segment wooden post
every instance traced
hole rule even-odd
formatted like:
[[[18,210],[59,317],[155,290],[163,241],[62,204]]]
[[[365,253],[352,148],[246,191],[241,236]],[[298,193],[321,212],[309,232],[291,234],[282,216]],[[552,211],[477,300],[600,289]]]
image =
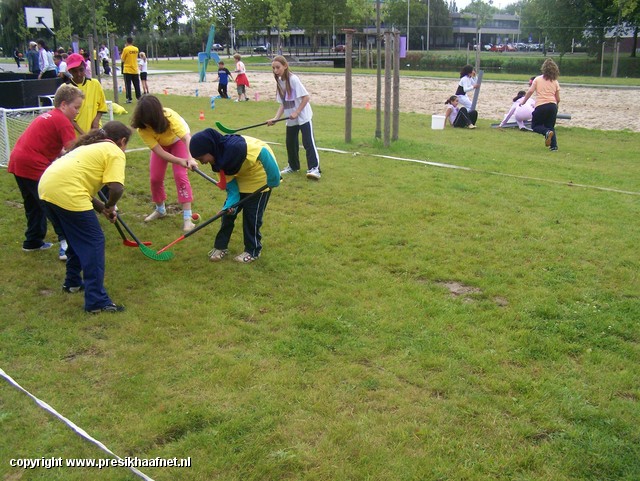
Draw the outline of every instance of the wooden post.
[[[110,34],[108,41],[108,47],[111,60],[113,87],[113,97],[115,103],[119,103],[118,80],[116,64],[115,53],[115,34]]]
[[[400,69],[400,44],[399,31],[393,31],[393,86],[392,119],[393,123],[392,130],[392,141],[398,140],[399,128],[399,103],[400,81],[400,77],[399,73]]]
[[[351,136],[352,126],[352,104],[353,100],[352,81],[352,50],[353,34],[354,30],[346,29],[342,31],[346,33],[345,52],[345,143],[350,143],[352,138]]]
[[[382,42],[381,33],[381,19],[380,6],[381,0],[376,0],[376,59],[377,63],[376,68],[376,124],[375,137],[379,139],[382,137],[381,132],[381,98],[382,94],[381,89],[381,40]]]
[[[391,113],[391,77],[392,57],[391,32],[386,30],[384,34],[385,38],[385,94],[384,103],[384,147],[390,147],[390,135],[391,125],[390,121]]]

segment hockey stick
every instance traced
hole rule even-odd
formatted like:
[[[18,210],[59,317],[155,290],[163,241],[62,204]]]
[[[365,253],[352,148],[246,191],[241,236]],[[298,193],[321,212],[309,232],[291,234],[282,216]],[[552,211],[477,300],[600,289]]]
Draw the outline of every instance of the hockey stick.
[[[128,239],[120,226],[118,222],[114,224],[123,240],[123,245],[130,247],[138,247],[137,243]],[[102,191],[99,191],[99,195],[102,201],[105,202],[107,201],[106,197]],[[153,244],[149,241],[145,241],[141,243],[147,246]],[[121,220],[118,217],[117,220]]]
[[[223,210],[219,212],[214,216],[210,218],[202,223],[196,226],[195,228],[184,234],[177,239],[161,249],[157,251],[157,254],[163,254],[166,250],[188,237],[194,234],[198,231],[202,229],[226,214],[230,211],[239,207],[249,200],[268,188],[267,183],[257,190],[228,208]]]
[[[257,127],[267,125],[270,121],[263,122],[261,123],[248,126],[236,129],[231,129],[224,126],[220,122],[216,121],[215,123],[217,128],[221,131],[226,134],[233,134],[237,132]],[[283,121],[288,119],[288,116],[280,119],[273,121],[274,123]]]

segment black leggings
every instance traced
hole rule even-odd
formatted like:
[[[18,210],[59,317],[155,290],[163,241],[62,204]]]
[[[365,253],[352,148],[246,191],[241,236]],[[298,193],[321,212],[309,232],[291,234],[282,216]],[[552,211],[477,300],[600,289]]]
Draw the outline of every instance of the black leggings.
[[[470,125],[475,125],[478,116],[478,112],[474,110],[469,111],[464,107],[460,107],[457,115],[453,123],[454,127],[464,128]]]

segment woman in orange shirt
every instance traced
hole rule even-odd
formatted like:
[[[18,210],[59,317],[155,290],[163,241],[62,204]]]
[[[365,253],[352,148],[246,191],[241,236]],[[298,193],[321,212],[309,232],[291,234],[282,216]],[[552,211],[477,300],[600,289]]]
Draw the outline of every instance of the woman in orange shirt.
[[[558,151],[557,138],[555,130],[555,126],[558,109],[558,105],[560,101],[560,87],[557,79],[559,76],[559,69],[556,63],[552,59],[548,58],[544,62],[541,69],[542,74],[534,79],[529,90],[520,102],[521,106],[525,104],[534,93],[536,94],[536,105],[532,115],[532,130],[537,133],[545,136],[545,145],[552,151]]]

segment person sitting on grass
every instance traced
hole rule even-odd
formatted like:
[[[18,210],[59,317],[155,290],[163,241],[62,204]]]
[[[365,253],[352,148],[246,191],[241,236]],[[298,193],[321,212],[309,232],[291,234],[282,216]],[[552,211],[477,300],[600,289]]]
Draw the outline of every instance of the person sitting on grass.
[[[272,188],[280,185],[280,172],[274,153],[266,143],[258,139],[247,136],[233,135],[223,135],[213,129],[209,128],[193,135],[190,146],[191,155],[203,164],[211,164],[212,170],[219,173],[226,181],[227,198],[222,210],[228,209],[238,202],[247,199],[243,205],[225,214],[222,218],[220,228],[216,236],[213,250],[209,252],[209,257],[212,262],[218,262],[228,255],[228,247],[238,213],[243,210],[244,251],[233,259],[241,263],[251,263],[259,258],[262,250],[262,236],[260,231]],[[266,183],[270,189],[259,191]],[[252,193],[257,193],[250,198]]]
[[[47,233],[47,217],[45,209],[38,195],[38,184],[47,167],[75,142],[76,138],[72,121],[77,115],[83,101],[84,93],[75,86],[64,84],[57,89],[54,98],[54,109],[38,116],[26,129],[18,139],[10,155],[8,172],[13,174],[22,196],[27,225],[22,249],[27,252],[49,249],[53,245],[44,241]],[[67,245],[64,233],[59,225],[51,219],[52,224],[60,242],[59,259],[65,261]]]
[[[117,222],[116,205],[124,190],[126,160],[125,151],[132,130],[117,120],[105,124],[103,128],[93,130],[79,138],[71,151],[53,163],[43,174],[38,188],[39,196],[44,202],[49,215],[61,226],[68,243],[65,281],[61,289],[68,293],[76,293],[84,290],[84,308],[86,312],[95,314],[103,312],[122,312],[125,306],[117,305],[111,300],[104,287],[105,259],[105,237],[95,212],[102,214],[112,223]],[[108,201],[104,203],[95,196],[105,184],[109,189]]]
[[[445,103],[447,106],[445,115],[449,121],[449,124],[453,127],[475,129],[478,113],[474,110],[469,111],[464,107],[459,106],[458,96],[452,95]]]

